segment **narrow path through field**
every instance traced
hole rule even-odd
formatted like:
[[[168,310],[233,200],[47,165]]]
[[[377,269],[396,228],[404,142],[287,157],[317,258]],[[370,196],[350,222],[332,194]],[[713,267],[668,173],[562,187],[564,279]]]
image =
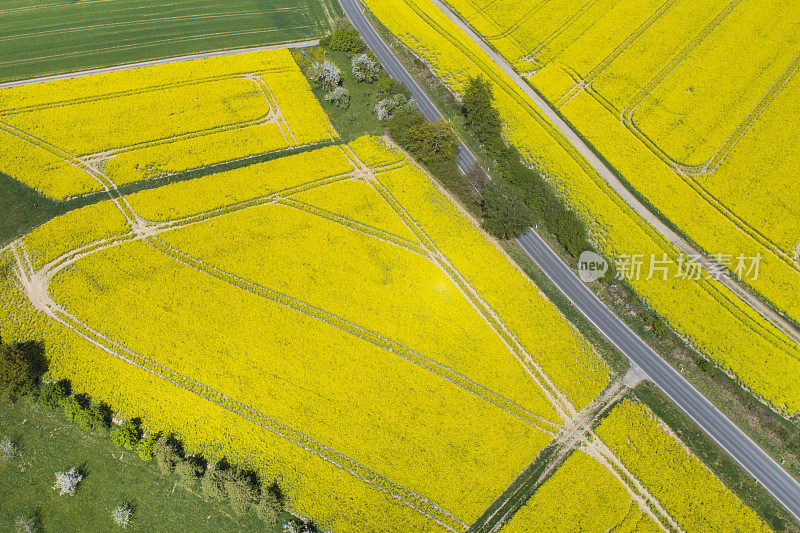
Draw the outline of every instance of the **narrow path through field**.
[[[574,451],[580,448],[591,456],[600,460],[623,485],[643,512],[648,515],[665,529],[680,530],[674,520],[651,493],[637,480],[591,430],[595,422],[630,390],[630,386],[641,380],[641,371],[635,366],[624,375],[613,382],[562,429],[551,442],[483,514],[468,528],[468,533],[486,533],[498,531],[530,498],[536,491],[566,460]]]

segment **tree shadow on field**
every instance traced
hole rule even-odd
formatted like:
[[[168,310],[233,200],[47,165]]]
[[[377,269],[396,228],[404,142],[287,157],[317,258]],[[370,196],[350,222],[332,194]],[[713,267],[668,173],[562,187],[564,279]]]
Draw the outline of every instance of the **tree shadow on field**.
[[[18,350],[24,359],[29,362],[37,379],[46,373],[48,368],[48,362],[45,356],[45,351],[44,344],[40,341],[25,341],[27,342],[15,343],[14,347]]]

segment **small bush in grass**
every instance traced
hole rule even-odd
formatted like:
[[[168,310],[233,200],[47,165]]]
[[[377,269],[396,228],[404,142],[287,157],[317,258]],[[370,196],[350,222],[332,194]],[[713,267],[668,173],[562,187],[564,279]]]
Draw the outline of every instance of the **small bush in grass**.
[[[332,103],[336,106],[342,109],[347,109],[350,104],[350,92],[346,89],[342,87],[335,87],[333,90],[324,95],[324,99]]]
[[[255,507],[256,514],[268,527],[272,527],[278,523],[283,507],[282,498],[277,486],[274,485],[268,489],[263,491],[258,502]]]
[[[93,429],[93,423],[91,415],[88,409],[82,407],[78,407],[78,409],[74,412],[73,419],[84,431],[89,431]]]
[[[174,471],[177,464],[183,460],[174,441],[170,438],[166,436],[162,436],[155,442],[153,452],[162,475],[166,475],[170,474]]]
[[[127,504],[120,504],[113,509],[111,513],[111,517],[113,522],[118,526],[124,529],[129,525],[132,519],[133,513],[131,507]]]
[[[63,404],[64,412],[67,419],[71,421],[75,421],[78,415],[83,409],[83,407],[79,401],[75,396],[70,396],[64,399]]]
[[[372,55],[364,53],[359,55],[354,56],[351,61],[352,71],[357,81],[371,83],[378,80],[378,74],[381,68],[380,62]]]
[[[52,409],[57,408],[62,405],[67,397],[67,393],[66,386],[61,382],[50,382],[41,384],[37,400],[40,404]]]
[[[192,489],[203,472],[202,466],[193,458],[187,458],[176,463],[174,471],[179,477],[179,483],[183,488]]]
[[[341,71],[336,64],[329,60],[319,62],[312,64],[308,71],[308,76],[313,83],[327,91],[331,91],[341,83]]]
[[[114,444],[127,450],[134,450],[139,440],[139,434],[138,429],[134,423],[130,420],[126,420],[122,425],[111,432],[111,439]]]
[[[226,483],[234,479],[231,470],[223,460],[216,463],[212,463],[207,469],[205,474],[201,480],[201,488],[205,499],[211,501],[219,501],[227,497],[227,490]]]
[[[60,495],[68,494],[73,496],[79,482],[83,479],[83,475],[74,467],[66,472],[55,472],[56,480],[53,489],[58,490]]]
[[[156,435],[151,435],[141,439],[138,443],[136,447],[136,451],[140,458],[144,461],[148,461],[153,458],[156,439]]]
[[[91,429],[97,430],[102,429],[107,429],[110,425],[110,413],[107,407],[99,402],[92,404],[88,410],[88,414],[91,426]]]
[[[250,477],[241,472],[233,472],[230,477],[225,483],[225,488],[231,507],[235,514],[241,516],[257,502],[258,498],[258,490]]]
[[[25,516],[21,515],[16,518],[14,525],[14,530],[18,533],[34,533],[40,530],[38,523],[38,519],[35,515],[33,516]]]

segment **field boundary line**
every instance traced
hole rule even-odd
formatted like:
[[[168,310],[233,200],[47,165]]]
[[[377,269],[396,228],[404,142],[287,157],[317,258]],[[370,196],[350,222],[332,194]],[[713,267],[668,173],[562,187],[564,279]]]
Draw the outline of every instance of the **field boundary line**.
[[[590,455],[609,471],[623,486],[630,495],[634,501],[638,502],[640,510],[652,518],[663,531],[683,531],[669,512],[665,509],[661,503],[650,491],[625,465],[602,440],[597,437],[588,445],[596,452]]]
[[[180,56],[176,56],[111,66],[76,71],[72,72],[0,83],[0,89],[63,79],[69,79],[110,72],[115,72],[151,66],[160,65],[206,58],[227,56],[259,51],[300,48],[319,45],[319,39],[297,41],[289,41],[257,47],[239,48],[233,48],[203,52]]]
[[[266,81],[260,75],[255,77],[255,80],[265,98],[270,104],[271,108],[274,102],[274,112],[278,118],[278,125],[282,122],[285,129],[292,138],[294,145],[298,145],[299,143],[292,130],[281,109],[277,99]],[[286,135],[282,127],[281,129],[288,144],[292,144],[286,137]]]
[[[146,240],[151,246],[172,259],[218,280],[324,323],[350,335],[370,343],[411,363],[443,379],[540,431],[552,436],[559,426],[539,415],[530,411],[488,388],[472,380],[459,372],[392,339],[307,302],[256,283],[214,266],[155,237]],[[554,429],[546,429],[543,424],[551,424]]]
[[[526,55],[521,58],[522,60],[535,63],[543,67],[547,64],[542,62],[537,57],[547,46],[569,28],[573,23],[579,19],[596,4],[601,0],[588,0],[578,11],[574,13],[560,26],[554,30],[542,41],[537,45]]]
[[[620,115],[621,122],[660,159],[672,168],[677,170],[678,163],[670,158],[662,149],[636,126],[632,116],[638,108],[656,88],[680,66],[686,58],[690,56],[727,18],[744,0],[731,0],[729,4],[721,11],[686,44],[667,64],[650,79],[625,106]]]
[[[253,119],[214,126],[208,128],[180,133],[170,136],[153,139],[81,155],[75,158],[85,162],[106,160],[120,154],[183,141],[256,126],[276,123],[280,128],[279,118],[257,81],[247,76],[236,77],[253,81],[265,99],[268,109],[263,116]],[[288,147],[292,145],[281,130]]]
[[[88,165],[67,152],[49,143],[15,127],[0,121],[0,130],[12,135],[50,153],[59,159],[73,166],[86,173],[96,181],[109,196],[110,200],[116,205],[131,226],[135,226],[141,220],[124,197],[117,191],[116,186],[109,178],[90,165]]]
[[[320,457],[401,502],[453,532],[462,531],[468,526],[433,501],[405,488],[347,456],[255,409],[145,356],[131,350],[120,343],[107,337],[72,315],[51,299],[45,289],[32,301],[39,310],[94,345],[113,356],[227,409],[237,415],[259,425],[280,437]],[[24,291],[30,296],[38,291],[30,285],[36,281],[28,277],[16,248],[23,249],[18,243],[12,250],[17,261],[15,271]],[[124,355],[116,350],[124,351],[128,356]]]

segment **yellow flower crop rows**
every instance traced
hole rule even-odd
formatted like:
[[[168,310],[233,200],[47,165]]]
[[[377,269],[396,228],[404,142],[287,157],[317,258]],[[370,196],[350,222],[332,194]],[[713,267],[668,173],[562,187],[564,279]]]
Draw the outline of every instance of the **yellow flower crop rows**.
[[[378,179],[420,225],[422,230],[436,242],[442,252],[476,289],[492,308],[502,316],[534,359],[538,362],[560,390],[564,392],[577,408],[583,407],[602,390],[608,380],[608,371],[601,359],[536,288],[482,233],[418,168],[407,166],[379,174]],[[548,333],[543,337],[543,327]]]
[[[642,512],[619,481],[604,466],[577,449],[536,492],[502,529],[504,533],[596,531],[612,531],[620,533],[637,532],[656,532],[661,530],[651,518]]]
[[[189,133],[256,120],[267,115],[270,108],[256,82],[242,78],[230,78],[174,87],[160,88],[109,98],[101,97],[72,104],[55,102],[50,106],[3,116],[5,122],[74,155],[84,155]]]
[[[546,399],[530,381],[523,368],[508,352],[500,339],[464,298],[459,289],[439,268],[418,254],[303,211],[281,206],[272,206],[265,209],[243,211],[166,234],[163,239],[171,245],[227,272],[311,304],[393,340],[464,375],[469,379],[555,422],[559,421]],[[221,247],[214,235],[230,235]],[[264,268],[263,258],[268,256],[270,267]]]
[[[525,96],[483,52],[431,3],[425,0],[405,0],[401,2],[383,2],[368,0],[367,4],[384,24],[417,53],[427,60],[455,92],[460,92],[467,77],[481,74],[493,83],[497,106],[507,125],[506,137],[528,155],[530,161],[546,172],[568,201],[584,216],[601,248],[613,258],[627,253],[660,256],[665,252],[675,261],[678,253],[620,199],[548,121],[538,113]],[[684,333],[705,353],[737,376],[739,380],[778,407],[790,413],[800,412],[800,385],[783,376],[800,372],[800,350],[782,334],[717,282],[654,278],[647,282],[646,273],[639,281],[633,281],[634,288],[680,332]],[[794,296],[800,277],[775,255],[738,232],[726,232],[713,217],[700,219],[707,227],[721,230],[711,236],[725,235],[739,246],[721,250],[705,239],[700,244],[719,252],[746,253],[760,250],[763,257],[761,273],[754,286],[793,315],[800,312],[800,305]],[[625,176],[638,181],[660,182],[648,172],[662,163],[639,167],[635,173],[626,173],[629,163],[611,153],[607,157]],[[684,185],[670,197],[692,203],[683,216],[705,215],[709,209],[697,210],[692,191]],[[788,373],[775,373],[773,368],[789,368]],[[583,122],[595,118],[594,114],[584,113]],[[577,121],[576,114],[567,112],[567,118]],[[620,149],[628,149],[624,142],[619,142]],[[599,131],[611,131],[610,125]],[[613,136],[608,142],[618,142]],[[604,152],[605,144],[598,147]]]
[[[101,185],[86,172],[40,147],[36,146],[5,131],[0,130],[0,171],[13,177],[47,196],[59,200],[102,189]]]
[[[105,164],[104,172],[118,185],[161,176],[206,166],[222,161],[242,158],[250,155],[269,152],[288,147],[289,143],[277,122],[247,126],[217,133],[200,135],[143,148],[123,152],[113,157]]]
[[[724,19],[690,55],[645,98],[633,113],[633,120],[640,129],[673,160],[688,165],[699,165],[709,160],[770,88],[796,56],[800,42],[798,6],[793,0],[776,0],[767,4],[754,0],[745,0]]]
[[[314,151],[304,152],[233,170],[138,192],[127,197],[134,210],[147,220],[163,221],[185,217],[222,207],[267,196],[281,190],[295,187],[333,176],[345,174],[354,169],[338,147],[326,147]]]
[[[273,50],[182,62],[4,89],[0,89],[0,146],[3,150],[0,170],[52,197],[60,199],[101,188],[88,176],[84,178],[79,168],[67,164],[78,156],[89,156],[90,161],[119,185],[294,146],[310,144],[333,138],[337,135],[289,50]],[[9,134],[18,129],[24,141]],[[41,146],[59,155],[49,155]]]
[[[686,531],[769,531],[768,527],[746,506],[721,483],[717,478],[672,435],[660,427],[657,418],[647,407],[625,399],[603,419],[597,429],[597,434],[617,455],[626,466],[649,490],[678,524]]]
[[[584,3],[562,2],[530,8],[518,1],[456,0],[452,5],[513,63],[520,55],[534,59],[543,67],[529,77],[532,84],[559,109],[630,184],[708,253],[763,255],[762,275],[746,282],[795,320],[800,320],[800,305],[794,295],[800,278],[797,249],[800,238],[795,201],[782,201],[791,183],[791,169],[799,163],[784,125],[796,123],[797,106],[777,103],[790,100],[792,77],[800,65],[800,57],[796,56],[798,13],[792,1],[773,2],[768,6],[753,0],[743,2],[678,0],[654,6],[640,0]],[[678,175],[674,169],[681,164],[697,165],[709,162],[708,173],[695,178]],[[606,25],[620,26],[643,17],[648,19],[629,32],[610,31]],[[764,124],[770,111],[783,117],[780,123]],[[588,93],[575,89],[581,76]],[[611,15],[635,7],[635,15]],[[630,116],[632,123],[623,129],[620,119]],[[517,44],[517,50],[502,47],[509,40]]]
[[[91,243],[126,233],[130,229],[127,221],[117,206],[109,200],[74,210],[49,221],[25,236],[23,240],[34,268],[39,269],[45,264],[65,253]]]
[[[87,257],[55,279],[51,287],[52,297],[81,319],[135,351],[255,409],[353,459],[417,494],[424,494],[467,522],[478,516],[550,438],[463,389],[391,353],[304,314],[244,291],[181,264],[143,243],[124,244]],[[274,256],[293,253],[279,244],[268,252]],[[277,209],[269,206],[241,212],[245,215]],[[255,250],[253,256],[263,268],[265,257]],[[504,461],[498,465],[496,453],[503,449]],[[218,233],[217,241],[225,247],[226,236]],[[263,221],[254,218],[253,228]]]
[[[418,242],[415,236],[396,213],[371,186],[361,181],[350,180],[316,188],[294,195],[293,198],[331,212],[377,228],[414,242]]]

